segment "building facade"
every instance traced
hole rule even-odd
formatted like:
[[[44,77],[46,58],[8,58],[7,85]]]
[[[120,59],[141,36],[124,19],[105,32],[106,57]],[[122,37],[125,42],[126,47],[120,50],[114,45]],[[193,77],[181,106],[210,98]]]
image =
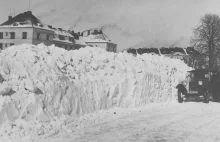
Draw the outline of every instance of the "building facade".
[[[113,52],[117,52],[117,44],[112,43],[107,41],[101,40],[89,40],[84,42],[86,43],[86,44],[93,47],[99,47],[105,49],[106,51]]]
[[[54,32],[52,30],[39,28],[33,28],[32,44],[36,45],[42,43],[43,43],[48,46],[52,44],[53,44]]]
[[[40,43],[44,43],[46,45],[51,45],[53,40],[53,31],[42,29],[34,27],[1,27],[0,25],[0,49],[5,49],[10,46],[20,44],[27,43],[36,45]]]

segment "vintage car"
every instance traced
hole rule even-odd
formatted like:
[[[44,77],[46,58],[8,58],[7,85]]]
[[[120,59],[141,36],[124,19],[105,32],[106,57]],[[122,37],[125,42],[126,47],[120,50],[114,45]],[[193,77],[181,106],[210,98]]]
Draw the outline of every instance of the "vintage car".
[[[212,88],[210,86],[210,77],[218,71],[210,71],[206,69],[196,69],[198,70],[194,70],[188,71],[189,75],[188,78],[187,83],[182,83],[177,85],[176,88],[179,90],[177,91],[178,97],[178,102],[181,103],[188,98],[192,97],[195,98],[203,98],[203,102],[205,103],[209,103],[210,93],[212,90]]]

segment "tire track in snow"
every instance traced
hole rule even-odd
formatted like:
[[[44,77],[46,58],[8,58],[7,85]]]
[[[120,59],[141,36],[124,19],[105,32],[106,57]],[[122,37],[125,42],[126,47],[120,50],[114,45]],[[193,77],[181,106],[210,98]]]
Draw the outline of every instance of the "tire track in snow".
[[[124,142],[122,141],[131,142],[145,142],[164,141],[179,142],[186,141],[184,142],[197,141],[216,141],[220,140],[220,135],[219,131],[220,127],[220,114],[219,105],[214,103],[207,104],[199,103],[187,103],[183,104],[178,104],[158,105],[154,107],[144,108],[141,109],[123,117],[112,119],[103,123],[97,124],[90,127],[84,128],[77,132],[63,136],[60,136],[60,139],[53,139],[54,142],[73,141],[82,142],[86,141],[90,142],[103,142],[101,141],[110,142]]]
[[[117,135],[118,133],[121,134],[121,132],[119,131],[117,131],[118,126],[124,131],[132,129],[132,131],[137,130],[135,131],[140,131],[141,134],[144,129],[137,128],[139,127],[138,125],[136,129],[135,126],[140,123],[147,124],[146,128],[149,126],[147,125],[151,125],[153,124],[149,122],[151,121],[145,122],[147,120],[155,120],[155,119],[167,116],[167,114],[160,114],[162,113],[160,112],[162,111],[156,111],[157,110],[161,110],[160,106],[159,108],[157,108],[149,111],[152,112],[153,110],[157,113],[156,114],[149,116],[144,113],[137,113],[138,115],[138,117],[134,117],[135,114],[130,115],[132,116],[127,116],[125,117],[110,123],[104,124],[100,124],[95,126],[95,127],[100,126],[104,127],[105,129],[105,131],[101,131],[94,133],[97,135],[98,132],[100,136],[101,135],[104,133],[109,133],[113,132],[115,136],[119,137],[122,135]],[[183,112],[181,111],[177,113],[178,112],[174,112],[168,113],[168,115],[172,116],[175,115],[177,116],[182,113],[186,111],[184,108]],[[94,128],[93,126],[90,131],[88,128],[85,133],[90,135],[87,137],[92,137],[93,133],[89,132],[94,130]],[[134,133],[132,134],[128,134],[132,136],[135,135],[135,141],[142,135],[140,134],[136,135],[136,133]],[[128,140],[127,137],[125,137],[126,141]],[[155,122],[154,121],[155,126],[159,124],[155,124]],[[131,139],[132,142],[134,139],[132,138]],[[153,129],[152,126],[150,126],[151,128],[152,129]],[[121,140],[123,141],[124,139],[122,138]],[[141,115],[141,117],[142,119],[139,118]],[[109,141],[107,140],[105,139],[105,141]],[[159,113],[160,115],[158,116]],[[142,118],[143,117],[144,115],[144,118]],[[148,114],[150,114],[149,112]],[[134,123],[135,125],[133,125]],[[129,131],[127,132],[129,133]],[[77,140],[78,142],[78,139]]]

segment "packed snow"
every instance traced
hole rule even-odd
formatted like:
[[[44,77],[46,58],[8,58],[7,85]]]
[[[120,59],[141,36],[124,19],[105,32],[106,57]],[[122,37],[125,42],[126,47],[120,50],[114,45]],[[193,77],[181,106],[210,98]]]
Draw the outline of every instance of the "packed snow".
[[[72,133],[60,134],[55,135],[47,138],[48,139],[38,139],[33,142],[159,142],[219,142],[220,138],[219,134],[220,124],[220,119],[219,121],[220,113],[219,104],[212,102],[207,104],[200,102],[188,102],[185,104],[179,104],[176,102],[172,102],[164,104],[151,104],[141,107],[132,109],[128,108],[123,108],[119,111],[126,111],[126,114],[118,114],[118,111],[113,111],[117,113],[116,114],[107,109],[108,119],[94,125],[86,127]]]
[[[133,108],[142,106],[152,103],[159,103],[173,101],[176,97],[176,90],[175,86],[179,83],[185,80],[187,72],[190,68],[183,62],[177,59],[172,59],[167,57],[147,54],[139,55],[135,57],[125,52],[115,53],[107,52],[103,49],[94,47],[88,47],[77,50],[68,51],[54,46],[46,46],[42,44],[36,46],[34,45],[22,44],[24,45],[13,46],[8,48],[0,53],[0,133],[0,140],[4,141],[33,140],[39,137],[45,138],[58,133],[69,133],[73,132],[77,129],[87,125],[87,120],[92,119],[95,121],[99,121],[96,116],[97,111],[108,109],[121,108]],[[85,114],[91,114],[88,118]]]

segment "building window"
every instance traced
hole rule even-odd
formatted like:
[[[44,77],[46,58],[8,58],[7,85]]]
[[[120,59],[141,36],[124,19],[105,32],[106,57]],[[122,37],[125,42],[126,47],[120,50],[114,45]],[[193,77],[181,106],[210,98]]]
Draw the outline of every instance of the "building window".
[[[45,39],[49,40],[49,36],[50,37],[47,33],[47,38]]]
[[[5,43],[5,49],[7,47],[7,43]]]
[[[37,33],[37,40],[41,39],[40,38],[40,33]]]
[[[10,46],[16,45],[14,43],[10,43]]]
[[[0,32],[0,39],[3,39],[3,32]]]
[[[0,50],[3,50],[3,45],[4,44],[0,43]]]
[[[15,32],[11,32],[10,35],[11,33],[11,39],[15,39]]]
[[[23,32],[22,35],[22,39],[27,39],[27,32]]]
[[[8,32],[7,33],[6,31],[5,36],[8,36]]]
[[[65,37],[60,35],[59,36],[60,41],[61,40],[65,40]]]
[[[69,41],[74,42],[74,38],[70,37],[69,40]]]

